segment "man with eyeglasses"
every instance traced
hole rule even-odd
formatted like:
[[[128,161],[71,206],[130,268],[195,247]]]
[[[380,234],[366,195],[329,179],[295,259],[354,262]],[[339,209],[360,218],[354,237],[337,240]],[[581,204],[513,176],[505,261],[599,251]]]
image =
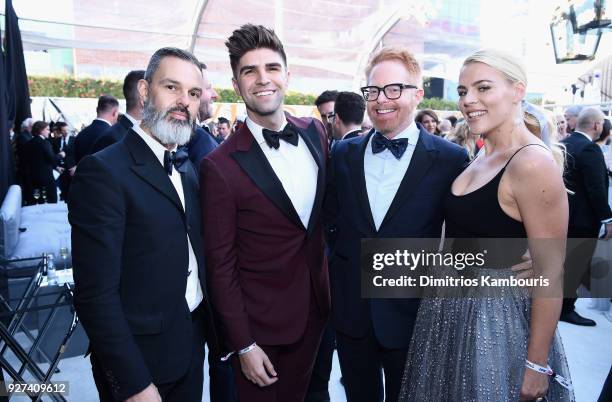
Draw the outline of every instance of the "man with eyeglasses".
[[[375,130],[367,135],[338,142],[334,148],[330,161],[326,215],[333,219],[337,228],[336,241],[330,257],[330,278],[332,294],[332,316],[337,335],[337,349],[348,402],[367,402],[384,401],[397,401],[407,353],[419,304],[418,299],[365,299],[361,297],[361,268],[360,247],[362,238],[439,238],[442,231],[442,202],[452,183],[468,160],[467,152],[454,144],[429,134],[414,121],[416,108],[423,97],[421,70],[418,63],[410,52],[403,48],[383,48],[372,57],[366,69],[367,85],[362,89],[367,111]]]
[[[332,90],[326,90],[319,95],[315,101],[315,104],[320,115],[323,123],[325,127],[328,140],[329,144],[329,150],[333,145],[334,141],[333,136],[331,119],[333,119],[335,102],[338,95],[338,91]]]

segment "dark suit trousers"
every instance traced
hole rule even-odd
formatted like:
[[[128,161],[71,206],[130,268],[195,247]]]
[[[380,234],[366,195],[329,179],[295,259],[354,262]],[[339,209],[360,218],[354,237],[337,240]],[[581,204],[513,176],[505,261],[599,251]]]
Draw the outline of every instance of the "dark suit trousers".
[[[329,382],[332,368],[333,354],[336,338],[334,329],[331,320],[329,320],[324,330],[315,362],[311,378],[306,397],[305,402],[330,402],[329,389]]]
[[[59,179],[60,197],[61,200],[66,201],[67,199],[68,193],[72,178],[69,173],[67,169],[60,175]]]
[[[339,361],[347,398],[347,402],[382,402],[384,397],[385,402],[397,402],[401,386],[401,382],[404,371],[408,349],[389,349],[380,345],[372,329],[365,338],[353,338],[339,332],[336,335]],[[383,371],[385,377],[384,388],[383,392]]]
[[[209,363],[210,391],[210,402],[237,402],[238,400],[236,388],[233,371],[230,361],[222,362],[219,358],[215,358],[213,354],[209,353],[208,361]]]
[[[597,244],[597,234],[595,229],[595,233],[586,233],[586,232],[570,234],[567,244],[567,254],[565,262],[564,277],[564,298],[562,308],[562,314],[567,314],[574,311],[574,306],[577,296],[576,291],[582,283],[585,287],[590,288],[591,261]],[[584,238],[570,238],[579,235],[586,237]]]
[[[260,387],[247,379],[242,372],[238,356],[232,356],[232,363],[240,402],[302,402],[305,397],[317,352],[326,321],[321,315],[313,301],[310,310],[305,332],[301,339],[294,344],[278,346],[259,345],[269,358],[277,373],[279,379],[274,384],[264,387]],[[312,300],[314,295],[310,294]]]
[[[203,376],[204,356],[205,352],[204,345],[205,334],[204,327],[204,318],[201,314],[201,310],[199,307],[193,315],[193,349],[192,358],[187,373],[182,377],[172,383],[160,384],[155,384],[164,402],[201,402],[203,390]],[[91,359],[93,376],[96,384],[101,402],[118,402],[113,396],[110,387],[94,353],[91,353]]]

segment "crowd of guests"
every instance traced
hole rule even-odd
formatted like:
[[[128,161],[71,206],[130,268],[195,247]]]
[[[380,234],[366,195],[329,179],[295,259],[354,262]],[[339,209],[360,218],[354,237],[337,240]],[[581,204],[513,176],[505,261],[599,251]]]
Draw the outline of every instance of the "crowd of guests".
[[[247,106],[247,117],[232,122],[222,117],[211,120],[216,96],[205,64],[186,51],[163,47],[152,56],[146,70],[134,70],[124,78],[125,113],[120,115],[117,100],[105,94],[98,99],[97,118],[73,139],[64,123],[27,122],[15,139],[20,180],[30,200],[43,188],[50,203],[58,171],[62,196],[69,202],[75,284],[75,306],[91,343],[92,372],[101,401],[201,401],[205,341],[209,348],[211,402],[327,402],[332,353],[336,347],[348,402],[455,400],[574,400],[563,349],[556,332],[558,317],[572,325],[597,325],[574,310],[576,288],[586,280],[596,237],[612,238],[612,212],[608,203],[609,123],[600,109],[572,107],[556,117],[524,101],[528,79],[521,63],[508,54],[492,50],[476,52],[462,66],[458,89],[461,118],[416,108],[424,96],[420,64],[406,48],[380,48],[370,59],[361,93],[326,90],[315,101],[321,120],[291,116],[283,110],[283,97],[288,85],[287,59],[280,39],[268,28],[248,24],[235,31],[227,41],[234,87]],[[445,222],[447,236],[540,239],[584,238],[577,255],[568,255],[564,273],[571,284],[569,298],[531,298],[526,290],[513,290],[511,296],[490,302],[479,299],[365,299],[360,296],[361,238],[438,238]],[[562,278],[564,248],[553,246],[544,254],[534,243],[531,258],[555,280]],[[531,261],[497,272],[530,276]]]

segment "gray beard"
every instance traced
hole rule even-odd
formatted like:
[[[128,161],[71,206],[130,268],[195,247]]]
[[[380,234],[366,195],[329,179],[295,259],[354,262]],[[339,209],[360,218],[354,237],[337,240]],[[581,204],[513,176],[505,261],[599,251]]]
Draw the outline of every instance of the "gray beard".
[[[184,121],[174,119],[170,117],[169,121],[166,117],[171,109],[164,111],[157,111],[151,101],[147,100],[144,105],[142,124],[148,128],[153,136],[163,145],[175,145],[180,146],[189,142],[193,131],[193,127],[195,123],[190,114],[188,112],[188,120]]]

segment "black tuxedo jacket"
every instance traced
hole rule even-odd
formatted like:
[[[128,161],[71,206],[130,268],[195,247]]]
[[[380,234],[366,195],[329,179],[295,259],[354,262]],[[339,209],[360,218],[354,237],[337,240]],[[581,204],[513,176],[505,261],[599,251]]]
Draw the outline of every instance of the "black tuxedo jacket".
[[[419,126],[420,134],[409,166],[379,230],[375,227],[368,199],[364,169],[364,154],[374,130],[367,135],[337,142],[331,156],[325,207],[327,222],[333,223],[337,231],[330,259],[330,278],[333,322],[336,330],[355,338],[365,337],[372,327],[379,342],[385,347],[395,349],[408,348],[419,304],[418,299],[365,299],[361,297],[361,265],[360,251],[362,238],[440,238],[443,220],[442,206],[453,181],[469,161],[465,150],[443,139],[431,135]]]
[[[133,122],[124,115],[122,115],[114,125],[106,129],[97,139],[94,143],[92,147],[92,153],[95,153],[121,140],[133,126]]]
[[[53,151],[51,143],[46,139],[36,134],[26,145],[26,157],[32,181],[33,187],[46,187],[47,192],[55,191],[56,187],[53,175],[53,169],[57,167],[60,159]]]
[[[355,130],[349,133],[344,136],[343,140],[346,140],[358,137],[360,136],[360,130]]]
[[[209,132],[207,127],[204,128],[196,126],[192,137],[187,145],[187,150],[189,158],[198,173],[200,169],[200,164],[204,157],[214,150],[219,144],[213,135]]]
[[[158,384],[175,381],[186,373],[190,365],[193,344],[191,315],[185,297],[188,269],[188,235],[198,264],[198,272],[204,295],[205,319],[210,319],[201,236],[201,219],[198,180],[190,161],[183,164],[180,170],[186,208],[185,212],[176,191],[164,169],[152,151],[137,133],[130,131],[122,141],[82,160],[72,183],[69,200],[69,220],[72,226],[72,248],[75,285],[74,304],[89,339],[92,352],[100,363],[116,399],[123,400],[141,391],[151,382]],[[209,339],[214,338],[214,328],[208,327]]]
[[[53,147],[53,151],[56,155],[61,151],[65,152],[65,157],[60,162],[60,166],[67,168],[72,168],[75,164],[74,159],[74,155],[75,137],[69,135],[66,139],[66,143],[63,149],[61,147],[61,143],[62,137],[53,138],[51,143]]]
[[[567,163],[564,177],[567,188],[575,194],[569,194],[569,224],[568,237],[597,237],[601,225],[601,221],[612,217],[612,212],[608,203],[608,188],[609,184],[604,157],[600,147],[581,133],[574,132],[562,141],[567,151]]]
[[[86,127],[76,136],[75,143],[75,151],[74,155],[76,164],[78,164],[82,158],[93,153],[93,148],[94,144],[104,131],[105,131],[111,127],[106,122],[95,119],[90,125]]]

